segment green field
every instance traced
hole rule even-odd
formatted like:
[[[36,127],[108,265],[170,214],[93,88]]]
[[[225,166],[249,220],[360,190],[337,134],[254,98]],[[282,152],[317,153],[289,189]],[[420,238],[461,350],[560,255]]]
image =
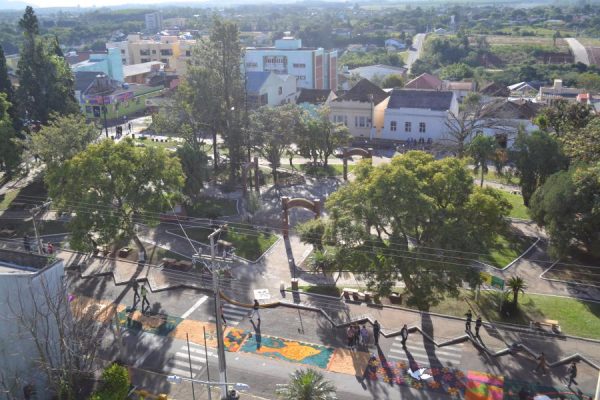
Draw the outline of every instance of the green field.
[[[216,218],[224,216],[238,215],[237,202],[232,199],[207,197],[202,197],[195,201],[193,205],[186,207],[188,216],[198,218]]]
[[[508,185],[518,185],[518,178],[508,175],[499,175],[495,170],[489,169],[487,173],[484,176],[484,181],[493,182]],[[471,173],[473,176],[476,183],[478,183],[481,177],[481,171],[476,172],[472,168]]]
[[[503,268],[519,256],[533,244],[537,239],[509,234],[505,236],[498,236],[494,247],[490,249],[487,255],[480,257],[480,260],[497,268]]]
[[[321,166],[315,166],[311,164],[306,163],[302,164],[298,164],[293,166],[298,169],[303,173],[310,176],[321,177],[330,177],[339,176],[343,175],[343,164],[328,164],[327,167]],[[348,173],[352,172],[354,168],[355,164],[348,164]],[[289,165],[282,165],[282,169],[290,171],[293,169]]]
[[[5,193],[6,194],[0,195],[0,211],[8,209],[10,205],[13,201],[18,195],[19,194],[19,190],[10,190]]]
[[[513,207],[509,215],[510,217],[524,219],[529,220],[530,218],[528,209],[523,203],[523,199],[521,195],[517,194],[513,194],[503,190],[498,190],[503,196]]]
[[[251,261],[256,260],[277,241],[277,236],[273,235],[269,233],[257,230],[252,230],[242,227],[238,228],[230,225],[229,230],[218,238],[232,243],[235,250],[235,255],[239,256]],[[197,227],[184,229],[190,239],[203,243],[209,244],[208,236],[214,231],[211,228]],[[179,227],[178,229],[171,231],[183,237],[183,233]]]

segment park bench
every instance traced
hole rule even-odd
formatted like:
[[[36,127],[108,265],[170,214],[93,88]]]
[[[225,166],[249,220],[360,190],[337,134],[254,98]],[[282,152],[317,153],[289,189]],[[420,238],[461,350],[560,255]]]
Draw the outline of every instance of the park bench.
[[[122,258],[127,258],[129,255],[131,251],[131,248],[125,247],[123,248],[121,248],[118,253],[118,256]]]
[[[561,333],[561,329],[559,323],[559,321],[555,320],[546,319],[542,320],[530,321],[530,327],[534,327],[538,329],[542,329],[542,326],[546,326],[550,327],[552,331],[559,334]]]
[[[355,295],[359,294],[357,289],[349,288],[343,288],[342,290],[345,300],[350,300],[352,295],[352,299],[354,299]]]

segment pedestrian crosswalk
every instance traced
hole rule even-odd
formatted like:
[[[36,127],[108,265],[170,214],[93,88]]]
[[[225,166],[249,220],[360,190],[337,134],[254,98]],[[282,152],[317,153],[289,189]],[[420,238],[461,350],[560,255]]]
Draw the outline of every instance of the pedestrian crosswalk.
[[[249,314],[251,310],[246,308],[223,302],[223,312],[228,326],[236,326]],[[209,320],[211,322],[215,322],[215,317],[210,315]]]
[[[183,345],[165,364],[163,371],[169,375],[176,375],[184,377],[190,377],[190,359],[191,361],[192,378],[194,378],[200,374],[204,369],[206,364],[206,356],[204,347],[203,347],[190,343],[189,354],[187,345]],[[207,353],[209,359],[218,357],[217,354],[209,349]]]
[[[432,343],[428,342],[407,340],[406,349],[402,349],[401,338],[397,337],[394,341],[387,357],[390,359],[395,360],[414,362],[420,367],[441,367],[458,366],[461,361],[463,348],[463,344],[452,345],[452,346],[437,347]]]

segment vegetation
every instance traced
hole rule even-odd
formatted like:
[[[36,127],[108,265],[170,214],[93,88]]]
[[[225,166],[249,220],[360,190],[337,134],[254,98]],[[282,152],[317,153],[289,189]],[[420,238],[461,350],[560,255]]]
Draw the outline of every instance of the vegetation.
[[[338,62],[341,65],[345,65],[352,69],[368,65],[381,64],[402,67],[404,64],[402,57],[395,52],[389,52],[384,49],[378,49],[367,52],[362,51],[354,52],[345,52],[340,58]]]
[[[17,138],[17,134],[14,128],[9,112],[11,106],[7,99],[6,93],[0,92],[0,171],[3,171],[8,177],[12,176],[18,167],[20,160],[21,146],[16,142]]]
[[[509,213],[509,217],[528,220],[531,219],[528,207],[524,205],[523,199],[522,195],[511,193],[502,189],[497,191],[512,207]]]
[[[290,382],[282,388],[277,389],[277,393],[281,399],[288,400],[336,400],[336,389],[334,385],[325,379],[322,373],[312,369],[303,370],[299,369],[290,375]]]
[[[337,261],[365,278],[369,287],[381,295],[388,294],[394,281],[401,280],[405,283],[410,302],[425,310],[440,301],[445,294],[456,295],[463,281],[474,285],[478,279],[477,272],[468,266],[458,266],[445,260],[442,254],[430,252],[432,248],[449,250],[479,252],[491,247],[497,235],[506,229],[505,217],[510,206],[496,190],[474,187],[471,176],[459,159],[434,160],[432,156],[419,152],[410,152],[404,155],[394,157],[390,163],[376,167],[363,163],[356,169],[356,179],[330,196],[326,203],[331,216],[325,235],[327,242],[337,247]]]
[[[91,396],[90,400],[122,400],[126,398],[130,388],[130,377],[127,368],[116,363],[114,363],[102,371],[102,388]]]
[[[146,148],[135,147],[130,139],[116,143],[106,140],[98,144],[94,144],[65,162],[58,168],[49,170],[46,179],[50,194],[59,210],[77,213],[69,224],[72,233],[71,244],[74,249],[88,250],[94,247],[94,241],[102,245],[107,245],[121,239],[130,238],[134,240],[144,260],[146,250],[136,234],[136,223],[143,221],[151,223],[156,220],[156,212],[160,212],[180,191],[183,185],[183,174],[177,160],[168,155],[164,149],[150,147]]]

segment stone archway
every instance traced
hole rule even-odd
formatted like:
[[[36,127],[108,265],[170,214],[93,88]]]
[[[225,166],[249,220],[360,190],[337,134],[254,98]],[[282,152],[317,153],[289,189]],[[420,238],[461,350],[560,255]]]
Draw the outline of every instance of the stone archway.
[[[304,208],[311,211],[315,214],[315,219],[318,219],[320,216],[322,207],[322,203],[320,199],[309,200],[302,198],[295,198],[291,199],[288,197],[281,197],[282,205],[282,229],[284,237],[287,238],[289,233],[289,215],[288,211],[292,208],[297,207]]]
[[[346,182],[348,180],[347,175],[348,166],[347,165],[348,158],[355,155],[361,156],[364,158],[372,159],[372,150],[367,150],[360,148],[352,148],[344,147],[343,150],[343,178]]]
[[[254,169],[255,191],[260,194],[259,175],[258,157],[254,157],[253,162],[246,162],[242,164],[242,182],[243,196],[246,197],[248,189],[248,172],[250,169]]]

